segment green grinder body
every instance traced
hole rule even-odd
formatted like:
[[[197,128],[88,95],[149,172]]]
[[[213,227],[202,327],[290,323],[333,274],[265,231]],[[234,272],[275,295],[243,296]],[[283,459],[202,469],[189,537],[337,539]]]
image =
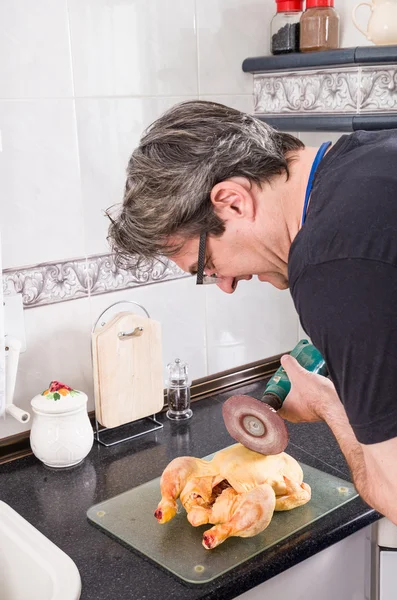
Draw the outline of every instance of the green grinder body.
[[[300,365],[308,371],[322,375],[327,375],[327,368],[324,359],[318,350],[308,340],[302,339],[289,354],[295,358]],[[284,368],[281,365],[269,381],[266,387],[261,401],[268,404],[276,410],[280,409],[288,394],[291,388],[291,384]]]

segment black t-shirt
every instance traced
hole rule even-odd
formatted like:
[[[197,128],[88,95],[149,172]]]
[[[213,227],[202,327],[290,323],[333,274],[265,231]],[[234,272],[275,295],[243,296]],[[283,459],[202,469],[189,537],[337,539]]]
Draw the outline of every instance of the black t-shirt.
[[[341,137],[322,160],[316,173],[306,222],[292,243],[288,263],[290,290],[304,330],[325,358],[330,374],[357,438],[363,444],[382,442],[397,436],[397,130],[373,132],[358,132]]]

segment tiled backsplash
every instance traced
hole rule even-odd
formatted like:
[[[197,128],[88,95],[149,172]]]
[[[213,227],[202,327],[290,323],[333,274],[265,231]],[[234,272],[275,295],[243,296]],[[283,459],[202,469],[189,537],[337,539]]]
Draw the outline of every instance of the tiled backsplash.
[[[21,355],[14,402],[29,411],[31,398],[47,386],[51,379],[59,379],[89,393],[89,409],[94,408],[89,332],[101,312],[115,301],[133,300],[143,305],[162,326],[164,366],[178,356],[189,363],[193,379],[287,350],[296,342],[298,333],[297,317],[288,292],[280,292],[258,282],[242,282],[233,297],[226,296],[212,286],[195,287],[195,281],[168,262],[149,273],[120,271],[114,267],[106,240],[108,222],[103,211],[122,199],[127,161],[144,128],[175,103],[194,98],[217,101],[248,112],[253,112],[253,76],[242,73],[241,64],[246,56],[267,53],[269,24],[276,6],[269,0],[32,0],[16,0],[0,3],[0,16],[3,34],[0,38],[0,128],[1,134],[0,173],[1,188],[0,219],[3,249],[4,287],[6,293],[23,293],[27,350]],[[0,422],[0,438],[22,431],[27,427],[9,418]]]
[[[116,302],[132,300],[145,307],[151,316],[162,324],[164,380],[166,376],[165,365],[179,356],[190,364],[190,374],[193,379],[263,358],[289,349],[296,343],[298,335],[297,318],[288,291],[281,292],[256,280],[239,284],[239,288],[233,296],[224,295],[216,286],[196,286],[193,277],[183,277],[173,281],[166,281],[78,299],[41,306],[24,311],[27,342],[27,351],[21,355],[15,398],[16,404],[27,410],[32,397],[43,390],[52,379],[57,379],[86,392],[89,398],[88,408],[93,409],[93,390],[90,345],[91,329],[101,312]],[[7,418],[6,422],[0,421],[0,433],[1,437],[23,430],[27,427]],[[119,305],[108,312],[107,319],[111,318],[112,311],[129,309],[128,305]]]
[[[178,355],[190,364],[192,378],[197,378],[290,349],[298,340],[298,320],[288,292],[281,292],[257,281],[241,282],[236,293],[228,297],[213,286],[196,287],[193,280],[168,263],[147,274],[116,270],[106,242],[107,225],[104,210],[122,199],[126,163],[144,128],[174,103],[195,98],[217,101],[253,113],[253,79],[240,68],[245,57],[268,54],[270,21],[276,9],[273,0],[16,0],[0,3],[0,18],[3,34],[0,38],[0,128],[1,136],[0,169],[1,193],[0,211],[5,293],[22,292],[26,308],[24,312],[27,347],[20,360],[15,397],[17,405],[30,409],[30,399],[55,378],[88,392],[90,409],[94,408],[90,343],[91,328],[102,311],[114,302],[132,300],[143,305],[162,326],[164,366]],[[368,44],[351,23],[350,12],[356,0],[335,0],[342,19],[342,46]],[[0,422],[0,438],[22,431],[27,427],[9,418]],[[325,139],[337,139],[338,135],[317,133],[304,135],[305,144],[318,145]]]
[[[103,210],[122,200],[126,163],[144,128],[174,103],[195,98],[217,101],[253,113],[253,77],[240,69],[245,57],[268,54],[270,21],[276,9],[273,0],[16,0],[0,3],[0,18],[3,34],[0,38],[0,120],[1,143],[0,162],[1,199],[0,208],[5,293],[22,292],[26,308],[24,312],[27,347],[20,360],[15,400],[23,409],[30,409],[30,399],[55,378],[88,392],[90,410],[93,406],[93,395],[90,338],[91,327],[102,311],[114,302],[132,300],[143,305],[162,325],[164,366],[178,355],[190,364],[192,378],[197,378],[290,349],[302,334],[289,292],[280,292],[258,281],[242,282],[233,296],[224,295],[214,286],[195,287],[194,280],[169,263],[148,274],[116,270],[106,242],[107,224]],[[369,44],[353,25],[349,14],[356,0],[336,0],[335,4],[342,17],[342,47]],[[9,418],[0,422],[0,438],[22,431],[27,427]],[[318,145],[325,139],[337,139],[339,135],[318,133],[301,136],[308,145]]]
[[[24,308],[31,308],[95,295],[124,290],[131,288],[189,276],[169,260],[159,261],[149,269],[141,268],[132,269],[127,271],[118,267],[111,254],[107,254],[73,260],[59,261],[17,269],[7,269],[3,271],[3,290],[5,294],[22,293]]]
[[[5,293],[22,292],[25,304],[26,352],[21,355],[15,398],[16,403],[29,411],[30,399],[55,378],[88,392],[90,410],[93,406],[90,342],[91,327],[101,312],[115,301],[133,300],[143,305],[162,325],[164,366],[178,355],[189,363],[193,379],[290,349],[298,339],[298,320],[288,292],[280,292],[258,281],[242,282],[234,295],[226,296],[213,286],[195,287],[193,278],[183,274],[170,263],[148,274],[116,270],[106,242],[107,225],[104,210],[122,199],[126,163],[144,128],[174,103],[193,98],[217,101],[253,113],[253,76],[243,73],[240,66],[245,58],[269,53],[269,25],[276,8],[272,0],[18,0],[0,3],[0,18],[3,34],[0,38],[0,120],[1,143],[0,162],[1,199],[0,208]],[[356,0],[335,0],[342,19],[342,46],[368,44],[353,26],[349,13]],[[26,428],[10,418],[0,422],[0,439]],[[304,142],[317,146],[325,139],[323,134],[304,135]]]

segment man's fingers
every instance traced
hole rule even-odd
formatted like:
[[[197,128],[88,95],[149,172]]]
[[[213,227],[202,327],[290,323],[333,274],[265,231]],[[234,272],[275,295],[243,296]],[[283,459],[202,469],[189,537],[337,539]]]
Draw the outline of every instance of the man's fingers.
[[[306,375],[307,371],[298,363],[296,359],[289,355],[284,355],[281,359],[281,363],[287,374],[292,384],[295,379],[302,375]]]

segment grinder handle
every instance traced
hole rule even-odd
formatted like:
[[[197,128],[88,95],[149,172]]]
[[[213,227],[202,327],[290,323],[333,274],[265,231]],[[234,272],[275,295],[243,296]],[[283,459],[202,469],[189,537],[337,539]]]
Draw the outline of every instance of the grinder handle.
[[[299,364],[307,370],[314,373],[326,376],[328,372],[324,359],[318,350],[307,340],[301,340],[289,354],[296,359]],[[291,388],[291,384],[284,368],[281,365],[269,381],[266,387],[261,401],[271,406],[276,410],[280,409],[288,394]]]

